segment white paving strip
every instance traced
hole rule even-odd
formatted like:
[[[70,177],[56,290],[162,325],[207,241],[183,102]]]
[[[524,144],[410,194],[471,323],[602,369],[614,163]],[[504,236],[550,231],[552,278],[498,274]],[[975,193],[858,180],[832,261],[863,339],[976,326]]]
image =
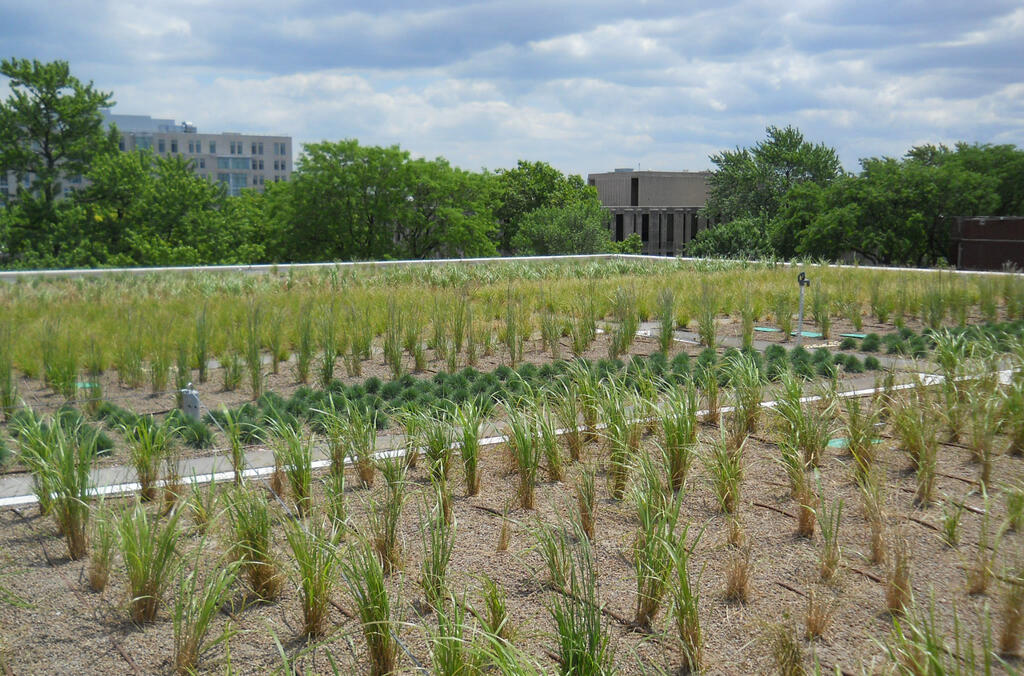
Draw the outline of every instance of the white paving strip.
[[[140,485],[136,482],[126,482],[95,487],[90,493],[95,496],[122,495],[140,491]],[[188,482],[202,484],[232,480],[234,476],[233,470],[190,476]],[[39,500],[32,494],[0,498],[0,508],[35,504]],[[260,478],[272,474],[275,469],[272,465],[242,470],[242,476],[246,478]],[[870,396],[885,390],[882,388],[868,388],[837,393],[839,398],[848,398]],[[923,373],[914,373],[922,385],[931,386],[941,384],[944,379],[942,375]],[[479,442],[481,446],[489,446],[506,442],[508,437],[504,435],[482,437]],[[405,455],[406,449],[391,449],[375,453],[374,458],[400,457]],[[1014,369],[997,371],[1000,383],[1009,384]],[[912,382],[893,386],[889,391],[900,391],[913,388],[918,384]],[[312,469],[320,469],[330,466],[330,460],[312,461]],[[821,400],[823,395],[810,395],[802,398],[801,402],[811,402]],[[776,408],[777,402],[773,400],[760,403],[763,408]],[[733,412],[735,407],[727,406],[719,409],[720,413],[725,414]],[[707,416],[708,410],[698,410],[697,417]],[[559,437],[569,430],[562,428],[555,430]],[[604,429],[607,425],[599,424],[595,429]],[[162,487],[165,482],[161,481],[156,484]],[[352,464],[352,459],[347,459],[346,464]],[[422,453],[422,449],[417,449],[416,453]],[[459,444],[453,444],[453,448],[457,448]]]

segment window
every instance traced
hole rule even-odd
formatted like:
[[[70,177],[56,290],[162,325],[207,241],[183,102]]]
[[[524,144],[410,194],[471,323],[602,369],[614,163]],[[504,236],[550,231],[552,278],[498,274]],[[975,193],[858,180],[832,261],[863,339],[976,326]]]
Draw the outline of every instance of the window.
[[[670,243],[674,242],[674,214],[672,213],[667,214],[666,229],[666,242]]]
[[[251,147],[251,153],[249,154],[253,155],[257,154],[257,144],[254,142],[252,142]]]
[[[217,160],[217,168],[220,169],[245,170],[250,169],[249,160],[243,158],[219,157]]]
[[[251,161],[251,169],[253,170],[257,170],[258,168],[258,160],[254,158]]]
[[[264,161],[263,159],[259,159],[258,163],[258,167],[260,171],[264,170]]]
[[[147,149],[147,150],[152,148],[152,138],[147,136],[140,137],[136,137],[135,142],[135,147],[138,149]]]
[[[264,143],[260,142],[257,145],[258,149],[258,153],[259,155],[263,155],[264,154],[263,149],[263,144]]]
[[[199,168],[201,169],[205,169],[205,158],[200,158],[199,163]]]
[[[202,142],[200,141],[196,141],[195,143],[196,153],[200,153],[202,152],[201,148]]]
[[[212,154],[216,154],[216,142],[214,141],[210,141],[209,144],[209,153]]]
[[[644,243],[649,241],[649,214],[642,214],[641,221],[641,239]]]
[[[635,177],[631,178],[630,187],[630,206],[638,206],[638,186],[639,180]]]
[[[124,138],[122,137],[119,141],[118,145],[120,152],[124,152],[126,147]]]
[[[189,150],[188,152],[193,155],[195,151],[194,146],[194,142],[190,140],[189,145]]]
[[[615,219],[615,241],[623,241],[624,233],[623,214],[616,214]]]
[[[163,139],[159,139],[158,142],[158,152],[161,153],[165,153],[166,151],[166,147],[165,140]]]
[[[177,153],[178,151],[178,147],[177,140],[172,139],[170,143],[171,153]]]

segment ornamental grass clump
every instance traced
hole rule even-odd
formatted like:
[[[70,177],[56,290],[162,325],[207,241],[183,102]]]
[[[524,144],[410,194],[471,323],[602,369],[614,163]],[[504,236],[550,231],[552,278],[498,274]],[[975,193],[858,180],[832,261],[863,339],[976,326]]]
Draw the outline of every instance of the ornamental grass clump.
[[[173,665],[176,674],[195,674],[201,655],[230,640],[233,630],[228,626],[211,639],[209,636],[213,621],[227,600],[238,573],[238,562],[230,562],[217,565],[204,576],[199,572],[205,548],[201,545],[191,566],[179,566],[175,601],[171,611],[174,637],[174,648]]]
[[[597,508],[596,493],[596,468],[590,464],[585,464],[579,471],[575,485],[575,492],[579,516],[579,525],[584,534],[593,541],[595,534],[596,512]]]
[[[96,436],[80,434],[80,422],[69,429],[55,420],[46,426],[36,419],[30,419],[27,423],[18,427],[21,444],[21,457],[32,473],[35,493],[42,498],[45,492],[45,502],[40,501],[40,507],[55,518],[59,531],[65,538],[70,558],[75,561],[86,556],[88,544],[89,501],[93,486],[91,474],[96,455]]]
[[[272,444],[277,465],[281,467],[288,482],[294,504],[300,518],[304,518],[309,509],[309,503],[312,498],[312,441],[304,436],[301,430],[289,424],[283,424],[277,420],[273,420],[270,425],[273,432]]]
[[[462,460],[466,492],[468,497],[479,495],[480,487],[479,459],[480,455],[480,438],[485,412],[484,407],[477,399],[470,399],[460,405],[456,410],[454,419],[458,427],[457,435],[459,446],[459,452]]]
[[[129,595],[129,610],[132,621],[140,624],[154,621],[163,599],[163,595],[170,583],[177,560],[177,548],[180,532],[178,528],[179,511],[173,511],[161,526],[158,516],[150,515],[142,503],[136,502],[135,506],[124,513],[118,525],[119,540],[122,558],[128,579]]]
[[[433,674],[440,676],[461,676],[482,672],[486,658],[467,636],[469,629],[466,622],[466,606],[462,600],[452,598],[450,603],[446,608],[439,605],[436,610],[437,628],[429,631],[428,636]]]
[[[562,481],[564,473],[561,447],[557,432],[557,425],[556,418],[551,405],[541,396],[537,396],[534,408],[538,435],[537,440],[541,448],[541,453],[544,459],[549,481]]]
[[[423,446],[424,455],[429,469],[432,481],[445,481],[449,478],[452,464],[452,457],[455,443],[456,431],[447,413],[441,409],[421,413],[421,418],[418,424],[419,438]]]
[[[915,498],[918,504],[927,505],[932,501],[939,441],[937,425],[935,423],[935,403],[922,385],[918,385],[895,409],[892,420],[893,427],[903,449],[908,453],[917,475],[917,492]]]
[[[531,414],[514,405],[506,403],[505,407],[509,416],[509,430],[507,443],[515,464],[515,468],[519,478],[518,493],[521,508],[530,510],[534,509],[534,495],[542,449],[537,437],[536,426]]]
[[[761,409],[765,380],[757,361],[749,353],[735,352],[726,360],[724,368],[727,379],[732,388],[734,408],[730,433],[730,443],[737,447],[747,436],[756,432],[761,415]]]
[[[675,296],[671,287],[665,287],[658,293],[657,304],[657,316],[659,324],[659,334],[658,338],[660,351],[667,356],[672,346],[673,338],[673,331],[675,327]]]
[[[585,432],[581,425],[581,419],[583,408],[579,387],[571,380],[567,379],[556,384],[552,393],[552,400],[555,414],[558,424],[562,429],[562,435],[567,447],[571,462],[579,462],[583,452]]]
[[[101,502],[91,520],[92,530],[90,540],[91,546],[87,574],[89,587],[93,591],[99,593],[103,592],[108,582],[116,547],[118,543],[118,530],[112,514]]]
[[[454,549],[457,524],[454,519],[447,516],[438,504],[431,512],[430,517],[424,520],[421,527],[421,535],[423,547],[423,558],[420,581],[427,607],[436,610],[441,609],[450,592],[448,581],[448,569]]]
[[[348,423],[344,430],[345,456],[351,459],[356,468],[361,485],[365,488],[369,488],[373,485],[376,466],[374,460],[377,439],[376,426],[376,411],[372,409],[365,411],[356,405],[348,405],[346,412]]]
[[[842,562],[842,552],[839,542],[839,531],[843,505],[842,497],[832,501],[831,506],[827,506],[823,496],[819,495],[819,507],[818,523],[822,538],[819,560],[819,571],[822,581],[828,582],[832,579]]]
[[[1024,455],[1024,378],[1018,378],[1013,379],[1007,387],[999,389],[1002,407],[1001,416],[1004,431],[1009,440],[1007,452],[1014,457]]]
[[[688,545],[689,524],[685,524],[676,539],[672,551],[673,558],[671,594],[671,621],[681,645],[683,656],[682,673],[699,673],[703,666],[703,651],[704,645],[699,613],[700,595],[699,591],[703,568],[693,578],[690,571],[690,558],[703,532],[699,532]]]
[[[696,450],[698,429],[697,416],[698,400],[695,386],[691,382],[688,386],[669,389],[661,410],[662,450],[667,462],[670,486],[677,492],[683,489]]]
[[[698,309],[697,313],[698,333],[700,343],[706,347],[714,349],[717,343],[715,319],[719,311],[719,300],[712,284],[706,280],[702,280],[700,294],[698,300]]]
[[[1024,627],[1024,572],[1020,569],[1018,561],[1018,567],[1010,570],[1004,575],[1003,592],[1000,613],[1001,627],[999,632],[998,645],[999,654],[1005,656],[1020,656],[1021,648],[1021,634]]]
[[[799,377],[788,371],[781,376],[782,391],[776,405],[776,425],[780,441],[800,451],[804,464],[810,467],[817,467],[821,461],[821,456],[831,437],[836,416],[836,404],[833,396],[823,395],[819,401],[803,401],[803,385]]]
[[[286,521],[285,535],[293,556],[294,565],[291,572],[298,588],[303,616],[301,634],[306,637],[319,637],[326,633],[328,616],[333,593],[337,584],[338,550],[342,533],[318,520],[314,520],[310,526],[301,521]]]
[[[704,465],[710,477],[714,494],[721,510],[727,514],[735,514],[739,506],[743,476],[743,444],[736,448],[732,447],[730,443],[723,433],[720,439],[712,442],[710,453],[704,457]]]
[[[282,578],[276,556],[273,551],[272,518],[270,509],[264,497],[255,489],[243,485],[226,494],[228,516],[231,538],[230,551],[232,558],[240,563],[241,571],[253,593],[262,600],[269,601],[276,599],[281,591]]]
[[[14,368],[13,351],[13,324],[4,320],[0,325],[0,417],[5,423],[9,421],[17,401],[17,381]]]
[[[400,529],[403,511],[407,495],[407,480],[408,466],[401,457],[386,456],[378,459],[378,467],[385,481],[383,500],[379,503],[371,498],[368,505],[367,513],[368,523],[374,549],[379,557],[385,573],[389,575],[402,567],[402,545],[400,539]]]
[[[255,302],[250,302],[246,318],[245,331],[245,351],[244,356],[246,369],[249,376],[250,387],[253,399],[258,399],[263,392],[264,378],[263,374],[262,353],[261,307]]]
[[[398,662],[399,651],[398,632],[400,625],[396,617],[399,606],[398,599],[393,599],[386,577],[387,573],[381,560],[370,543],[359,539],[342,557],[340,563],[340,576],[353,599],[366,644],[371,676],[385,676],[394,672]]]
[[[845,403],[845,430],[848,448],[854,460],[854,469],[856,477],[864,476],[872,471],[877,453],[878,441],[876,428],[880,420],[878,412],[869,406],[863,407],[860,399],[851,396]]]
[[[608,350],[609,359],[615,359],[628,352],[639,327],[639,317],[637,307],[637,299],[635,291],[625,289],[620,287],[616,289],[612,302],[612,315],[616,323],[611,331]]]
[[[885,600],[888,611],[894,615],[904,613],[908,607],[912,594],[910,583],[911,567],[911,552],[909,542],[902,532],[897,531],[894,535],[891,546],[889,550],[891,554],[891,565],[888,571],[886,582]]]
[[[503,641],[511,641],[516,632],[509,614],[507,594],[503,586],[497,583],[487,575],[483,575],[481,593],[483,604],[483,611],[473,611],[474,616],[478,619],[486,632]]]
[[[642,431],[641,423],[633,417],[637,409],[636,398],[620,381],[609,381],[602,405],[606,427],[604,434],[608,451],[607,477],[612,498],[618,500],[623,499],[630,472],[639,451]]]
[[[633,559],[637,588],[637,598],[633,624],[645,631],[650,629],[668,591],[672,577],[674,532],[679,517],[681,499],[675,492],[668,498],[660,483],[660,473],[650,460],[645,460],[641,464],[644,477],[634,485],[632,496],[639,523],[633,546]]]
[[[869,526],[871,539],[869,561],[874,564],[884,563],[886,556],[885,525],[886,509],[886,491],[883,473],[877,469],[858,478],[858,487],[861,500],[861,508],[862,514]]]
[[[611,650],[609,630],[605,623],[599,592],[598,573],[589,540],[585,537],[579,537],[569,548],[565,593],[552,593],[547,604],[556,628],[557,651],[560,673],[566,676],[608,674],[613,669],[613,654]]]
[[[137,480],[140,486],[140,494],[143,500],[150,501],[157,497],[157,480],[159,479],[160,467],[169,453],[172,443],[173,427],[165,423],[158,423],[150,416],[142,416],[131,426],[122,426],[121,431],[124,436],[128,446],[129,461],[136,473]]]

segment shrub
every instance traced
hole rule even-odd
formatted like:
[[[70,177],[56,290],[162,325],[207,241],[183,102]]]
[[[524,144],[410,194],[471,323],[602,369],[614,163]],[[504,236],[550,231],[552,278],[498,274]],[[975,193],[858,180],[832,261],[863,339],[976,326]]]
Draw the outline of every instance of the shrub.
[[[877,352],[880,348],[882,342],[880,336],[876,333],[868,333],[861,342],[860,349],[863,352]]]

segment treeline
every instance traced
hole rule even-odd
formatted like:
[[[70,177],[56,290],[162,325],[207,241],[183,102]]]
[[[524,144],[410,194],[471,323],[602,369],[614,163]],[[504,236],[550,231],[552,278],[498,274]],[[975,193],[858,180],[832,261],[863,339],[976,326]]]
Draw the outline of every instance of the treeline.
[[[353,140],[307,144],[288,183],[270,183],[264,192],[244,191],[238,196],[228,196],[223,185],[195,175],[187,159],[143,152],[119,153],[116,131],[103,129],[101,110],[112,105],[111,96],[72,77],[67,63],[13,59],[0,62],[0,72],[10,79],[12,95],[0,105],[0,175],[15,173],[15,191],[0,191],[0,265],[20,268],[177,265],[482,256],[510,254],[593,253],[637,248],[640,242],[612,243],[596,191],[576,175],[566,175],[546,163],[521,161],[510,170],[470,172],[451,166],[445,159],[417,159],[399,147],[364,146]]]
[[[0,217],[7,268],[198,265],[344,260],[492,256],[505,252],[518,254],[593,253],[614,250],[596,192],[577,176],[567,176],[546,164],[522,162],[514,169],[496,172],[468,172],[451,166],[444,160],[414,159],[398,147],[363,146],[351,140],[307,145],[289,182],[269,184],[263,193],[245,189],[240,196],[227,196],[223,185],[198,177],[184,158],[156,156],[148,152],[108,153],[95,157],[82,187],[35,218],[26,200],[12,200]]]
[[[711,158],[715,166],[706,212],[727,222],[703,233],[687,249],[691,255],[787,259],[797,257],[836,260],[853,256],[877,264],[928,266],[944,263],[949,253],[951,228],[956,217],[1024,215],[1024,151],[1015,146],[958,143],[953,147],[929,145],[914,146],[901,158],[886,157],[862,159],[860,173],[843,172],[834,148],[807,142],[797,129],[768,127],[766,139],[752,147],[723,152]]]

